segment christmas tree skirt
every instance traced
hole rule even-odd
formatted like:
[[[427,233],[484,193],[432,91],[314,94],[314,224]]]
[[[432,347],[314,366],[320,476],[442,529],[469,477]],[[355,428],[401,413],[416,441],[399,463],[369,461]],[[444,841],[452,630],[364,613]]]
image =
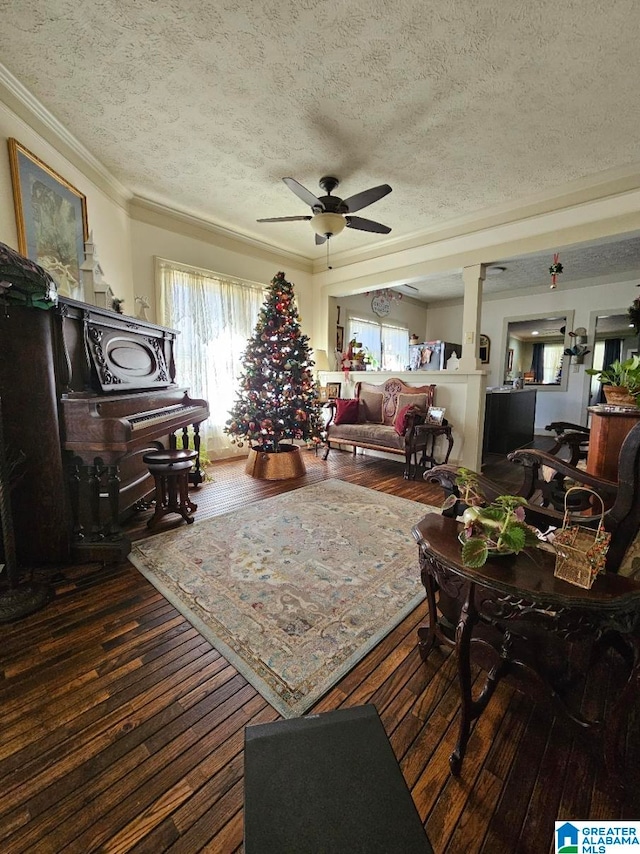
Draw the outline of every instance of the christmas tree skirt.
[[[281,443],[279,452],[265,452],[257,448],[251,448],[248,457],[245,469],[246,473],[256,478],[270,480],[281,480],[298,478],[304,475],[306,470],[299,448],[294,445],[288,445]]]
[[[416,546],[410,530],[434,507],[336,480],[329,480],[252,504],[244,508],[134,543],[129,559],[152,583],[284,717],[294,717],[306,711],[388,633],[424,598]]]

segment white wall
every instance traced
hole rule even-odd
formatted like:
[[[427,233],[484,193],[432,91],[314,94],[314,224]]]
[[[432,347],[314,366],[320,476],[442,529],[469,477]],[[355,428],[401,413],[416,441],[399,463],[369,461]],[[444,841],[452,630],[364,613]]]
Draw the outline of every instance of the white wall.
[[[538,314],[542,317],[552,313],[574,310],[574,328],[583,327],[590,329],[591,313],[598,310],[605,310],[609,313],[624,313],[637,294],[635,279],[572,289],[561,283],[558,289],[544,293],[523,293],[505,298],[484,300],[482,310],[481,332],[490,338],[491,346],[487,382],[488,387],[501,385],[507,344],[504,332],[504,317]],[[536,430],[544,433],[544,427],[552,421],[561,420],[586,424],[586,415],[588,378],[584,373],[591,363],[591,353],[580,367],[572,361],[568,377],[568,391],[538,391],[536,412]],[[428,307],[427,337],[454,340],[462,334],[462,301],[443,305],[433,304]],[[593,342],[590,338],[589,347],[593,352]]]
[[[391,307],[388,315],[383,318],[377,317],[371,307],[371,302],[375,292],[371,292],[368,296],[366,293],[335,299],[340,308],[340,324],[346,327],[347,316],[351,314],[378,322],[387,321],[407,327],[409,335],[416,334],[423,342],[427,324],[427,308],[425,304],[404,296],[400,299],[391,300]]]
[[[193,229],[191,234],[171,229],[172,224],[176,229],[178,222],[166,217],[154,217],[159,224],[153,224],[136,219],[131,220],[133,268],[136,295],[144,295],[150,299],[154,318],[159,317],[155,289],[155,267],[154,260],[156,256],[254,282],[268,284],[278,271],[284,271],[288,280],[293,283],[303,332],[308,335],[312,335],[313,293],[311,285],[311,275],[291,260],[274,253],[254,252],[237,242],[221,240],[216,244],[214,235],[198,234],[198,229]]]
[[[462,311],[463,301],[461,299],[452,302],[434,303],[428,306],[426,330],[426,340],[462,341]],[[493,356],[493,339],[491,345],[491,356]]]

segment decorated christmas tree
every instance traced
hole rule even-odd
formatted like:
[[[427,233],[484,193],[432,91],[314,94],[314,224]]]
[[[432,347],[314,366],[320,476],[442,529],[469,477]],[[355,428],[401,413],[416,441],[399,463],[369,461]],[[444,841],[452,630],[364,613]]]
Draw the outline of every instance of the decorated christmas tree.
[[[243,358],[245,367],[240,379],[240,389],[224,430],[239,447],[246,441],[253,447],[270,453],[282,450],[278,443],[284,440],[303,440],[316,443],[324,425],[317,391],[311,371],[314,364],[308,344],[308,336],[301,334],[298,314],[294,299],[293,286],[286,280],[284,272],[279,272],[272,280],[265,302],[260,312],[253,338],[249,339]]]

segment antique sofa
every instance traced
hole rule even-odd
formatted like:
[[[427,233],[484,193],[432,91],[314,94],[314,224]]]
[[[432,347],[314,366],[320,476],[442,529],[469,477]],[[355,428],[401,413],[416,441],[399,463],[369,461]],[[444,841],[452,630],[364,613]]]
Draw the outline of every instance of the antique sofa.
[[[404,478],[410,478],[412,471],[412,458],[416,466],[417,454],[425,449],[429,433],[416,434],[415,427],[425,421],[428,407],[434,404],[435,385],[410,386],[397,378],[391,378],[380,384],[356,382],[354,399],[330,401],[327,405],[331,411],[326,427],[326,441],[325,460],[333,444],[352,446],[355,454],[357,447],[400,455],[405,458]]]

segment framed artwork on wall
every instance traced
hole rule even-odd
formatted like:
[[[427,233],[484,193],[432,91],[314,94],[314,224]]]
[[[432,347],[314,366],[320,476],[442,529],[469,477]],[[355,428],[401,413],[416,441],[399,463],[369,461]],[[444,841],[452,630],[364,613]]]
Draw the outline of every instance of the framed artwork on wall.
[[[339,325],[335,328],[337,329],[336,344],[336,348],[338,352],[342,353],[344,348],[344,327]]]
[[[71,296],[80,290],[80,266],[84,260],[84,245],[88,238],[88,226],[85,196],[16,140],[9,138],[8,143],[19,252],[46,269],[57,283],[59,294]]]
[[[340,397],[341,387],[341,383],[337,382],[333,383],[327,383],[326,390],[328,400],[336,399]]]
[[[482,364],[487,364],[490,360],[490,339],[485,335],[480,334],[479,339],[479,359]]]

